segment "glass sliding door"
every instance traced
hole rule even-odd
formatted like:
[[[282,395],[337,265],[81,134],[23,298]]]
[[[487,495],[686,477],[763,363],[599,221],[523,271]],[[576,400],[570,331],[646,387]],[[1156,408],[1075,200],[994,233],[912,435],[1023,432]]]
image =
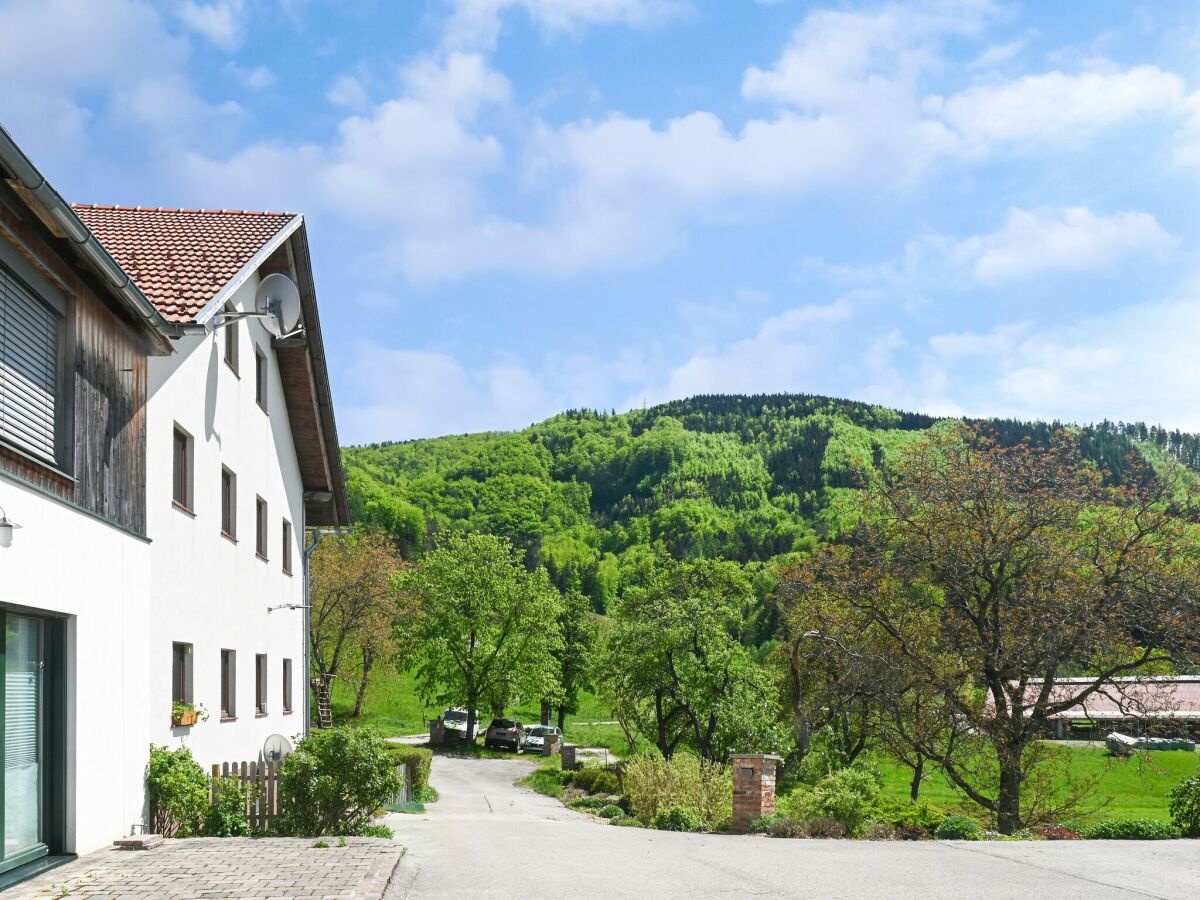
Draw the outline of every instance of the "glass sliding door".
[[[4,762],[2,787],[3,847],[0,857],[0,872],[44,854],[47,850],[44,840],[44,683],[45,675],[44,624],[42,619],[8,612],[0,612],[3,623],[3,690],[0,707],[3,713],[3,750]]]

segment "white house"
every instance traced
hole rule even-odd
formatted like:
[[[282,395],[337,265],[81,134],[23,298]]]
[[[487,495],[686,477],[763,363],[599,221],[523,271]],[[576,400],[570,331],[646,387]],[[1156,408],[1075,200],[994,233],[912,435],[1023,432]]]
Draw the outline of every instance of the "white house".
[[[267,735],[298,736],[308,723],[304,528],[344,525],[348,515],[303,218],[293,215],[68,206],[0,128],[0,593],[3,742],[0,873],[57,854],[93,851],[146,824],[144,774],[150,743],[188,745],[201,764],[256,759]],[[288,276],[300,295],[299,325],[291,335],[276,336],[254,312],[259,280],[274,272]],[[189,726],[172,725],[173,701],[203,705],[210,718]]]

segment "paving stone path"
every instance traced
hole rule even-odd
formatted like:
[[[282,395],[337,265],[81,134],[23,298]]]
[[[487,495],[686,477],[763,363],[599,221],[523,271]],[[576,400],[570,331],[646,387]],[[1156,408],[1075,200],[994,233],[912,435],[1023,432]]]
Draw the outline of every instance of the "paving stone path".
[[[237,898],[241,900],[380,900],[404,851],[395,841],[367,838],[347,838],[345,847],[338,846],[338,838],[328,838],[329,848],[314,848],[314,839],[286,838],[199,838],[167,841],[161,848],[147,851],[108,850],[86,856],[5,892],[3,900],[49,900],[55,898],[110,900],[178,900],[197,898]]]

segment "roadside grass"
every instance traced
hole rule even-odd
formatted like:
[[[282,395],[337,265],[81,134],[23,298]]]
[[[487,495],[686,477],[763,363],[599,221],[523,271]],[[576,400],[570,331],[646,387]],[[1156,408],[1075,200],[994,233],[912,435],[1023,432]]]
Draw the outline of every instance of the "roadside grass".
[[[385,804],[383,808],[391,812],[405,814],[421,814],[425,812],[425,804],[419,801],[414,800],[402,803],[392,804]]]
[[[515,780],[514,784],[527,787],[540,794],[561,800],[566,789],[561,780],[561,758],[557,756],[541,757],[537,768],[529,774]]]
[[[1071,774],[1082,778],[1099,777],[1093,799],[1080,809],[1079,816],[1110,819],[1123,818],[1141,818],[1163,821],[1170,821],[1168,791],[1181,781],[1200,770],[1200,753],[1175,751],[1139,752],[1130,757],[1112,757],[1101,746],[1063,745],[1071,755]],[[940,773],[927,775],[921,786],[919,800],[950,811],[962,808],[975,812],[979,808],[971,802]],[[890,799],[908,801],[911,771],[889,760],[880,760],[884,781],[884,796]]]

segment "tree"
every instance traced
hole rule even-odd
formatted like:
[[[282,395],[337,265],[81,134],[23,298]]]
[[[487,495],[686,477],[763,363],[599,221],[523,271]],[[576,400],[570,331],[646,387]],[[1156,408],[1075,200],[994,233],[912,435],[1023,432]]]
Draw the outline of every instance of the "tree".
[[[1060,431],[1043,446],[999,446],[976,430],[962,427],[944,430],[916,447],[890,472],[877,473],[868,487],[865,515],[845,545],[820,553],[786,577],[791,604],[800,596],[838,611],[814,646],[874,675],[896,700],[921,696],[927,713],[953,723],[958,742],[948,743],[946,729],[895,717],[894,736],[925,759],[931,760],[971,799],[993,815],[1005,835],[1051,813],[1044,789],[1037,798],[1023,797],[1023,784],[1038,784],[1048,756],[1039,742],[1052,716],[1081,703],[1100,690],[1125,692],[1132,707],[1138,701],[1121,678],[1141,676],[1163,661],[1196,659],[1194,624],[1200,614],[1200,546],[1193,527],[1195,496],[1180,480],[1129,459],[1123,485],[1105,484],[1100,472],[1083,461],[1073,439]],[[1083,671],[1086,677],[1063,681],[1063,674]]]
[[[453,705],[464,704],[468,712],[467,734],[473,733],[477,708],[482,705],[499,712],[518,697],[538,698],[549,695],[557,683],[557,662],[554,655],[562,643],[557,626],[561,602],[543,567],[529,573],[523,563],[524,554],[507,541],[492,535],[449,533],[412,568],[399,574],[397,587],[412,599],[419,613],[413,629],[421,690],[426,698]]]
[[[741,630],[743,611],[753,589],[739,565],[722,561],[701,560],[686,562],[666,560],[644,586],[630,587],[616,606],[603,667],[617,713],[627,727],[649,737],[667,759],[682,745],[691,747],[704,759],[724,762],[734,751],[773,752],[785,741],[779,717],[778,693],[768,673],[733,636]]]
[[[579,691],[592,688],[593,658],[598,636],[598,624],[588,597],[575,587],[564,594],[558,624],[562,642],[554,653],[558,663],[558,689],[556,693],[557,723],[560,730],[564,729],[566,715],[575,713],[578,709]]]
[[[352,715],[360,716],[372,669],[377,661],[394,658],[400,648],[396,635],[406,632],[396,624],[407,619],[410,611],[393,589],[393,578],[405,565],[389,536],[382,532],[366,530],[344,536],[324,537],[316,547],[311,560],[312,585],[311,594],[310,641],[312,665],[323,701],[327,702],[332,679],[349,671],[357,674],[356,701]]]

